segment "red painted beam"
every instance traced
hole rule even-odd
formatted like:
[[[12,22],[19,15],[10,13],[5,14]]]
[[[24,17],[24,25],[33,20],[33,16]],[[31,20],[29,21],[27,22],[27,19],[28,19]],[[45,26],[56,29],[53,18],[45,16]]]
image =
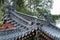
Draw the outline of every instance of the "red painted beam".
[[[10,29],[8,28],[12,28],[16,27],[12,24],[6,21],[2,26],[0,29],[1,30]]]

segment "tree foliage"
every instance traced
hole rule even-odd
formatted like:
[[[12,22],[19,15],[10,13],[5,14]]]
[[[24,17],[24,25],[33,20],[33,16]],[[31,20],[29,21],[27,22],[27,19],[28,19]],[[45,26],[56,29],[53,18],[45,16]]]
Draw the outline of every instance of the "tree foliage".
[[[4,14],[4,9],[3,8],[5,7],[1,7],[0,10],[0,27],[2,27],[3,23],[2,18]]]

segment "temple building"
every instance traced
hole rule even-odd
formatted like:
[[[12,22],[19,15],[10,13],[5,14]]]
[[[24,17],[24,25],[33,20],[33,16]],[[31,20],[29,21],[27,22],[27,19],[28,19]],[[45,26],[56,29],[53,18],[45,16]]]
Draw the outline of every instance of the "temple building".
[[[25,14],[22,13],[15,10],[15,3],[13,2],[8,2],[6,6],[5,14],[3,18],[4,23],[3,27],[6,27],[2,30],[0,30],[0,40],[60,40],[60,29],[50,23],[45,20],[42,20],[38,18],[36,18],[32,16]],[[37,22],[35,22],[36,19]]]

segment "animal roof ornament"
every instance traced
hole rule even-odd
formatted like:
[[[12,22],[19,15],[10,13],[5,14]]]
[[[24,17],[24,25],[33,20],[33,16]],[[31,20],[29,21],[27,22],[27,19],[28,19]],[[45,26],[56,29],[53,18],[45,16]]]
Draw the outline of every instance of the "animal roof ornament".
[[[15,3],[13,1],[9,0],[7,2],[6,0],[6,5],[7,9],[12,10],[16,9],[15,8]]]

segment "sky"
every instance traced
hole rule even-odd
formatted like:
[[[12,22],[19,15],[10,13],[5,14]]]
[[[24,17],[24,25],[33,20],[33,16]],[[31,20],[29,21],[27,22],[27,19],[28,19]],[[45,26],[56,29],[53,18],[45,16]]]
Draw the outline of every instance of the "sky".
[[[53,0],[53,7],[52,5],[53,9],[51,9],[51,14],[54,15],[59,15],[60,13],[60,0]]]
[[[53,15],[60,15],[60,0],[52,0],[54,1],[53,4],[53,8],[52,6],[53,10],[52,8],[51,13]],[[56,25],[59,29],[60,27],[60,21],[56,21]]]

